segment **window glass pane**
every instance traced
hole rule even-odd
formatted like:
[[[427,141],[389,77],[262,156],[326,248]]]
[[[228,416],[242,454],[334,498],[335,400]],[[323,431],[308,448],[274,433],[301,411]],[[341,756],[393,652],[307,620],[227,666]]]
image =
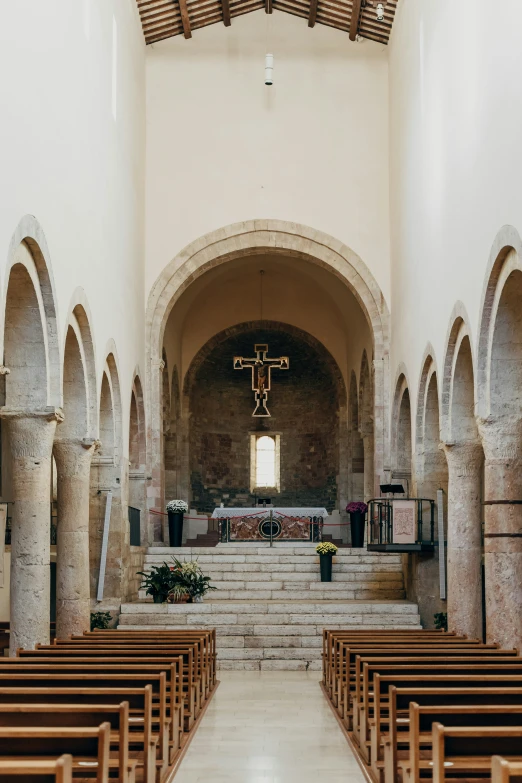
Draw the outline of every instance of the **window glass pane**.
[[[276,483],[275,468],[276,459],[275,440],[268,436],[263,436],[257,439],[256,446],[256,486],[261,487],[275,487]]]

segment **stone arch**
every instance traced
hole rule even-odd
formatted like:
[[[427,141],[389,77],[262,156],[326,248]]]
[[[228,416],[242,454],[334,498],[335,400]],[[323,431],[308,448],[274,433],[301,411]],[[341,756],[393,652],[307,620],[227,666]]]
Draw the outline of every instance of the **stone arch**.
[[[62,398],[61,367],[57,322],[56,298],[49,253],[44,233],[37,220],[32,215],[26,215],[17,226],[10,243],[6,273],[7,284],[3,299],[2,314],[3,318],[4,362],[11,372],[6,381],[6,405],[13,407],[61,407]],[[27,354],[23,363],[20,351],[24,352],[21,343],[26,346],[33,345],[36,351]],[[20,318],[23,309],[29,317]],[[12,369],[7,362],[12,362]]]
[[[350,501],[362,500],[364,496],[364,446],[359,427],[359,396],[355,372],[352,370],[350,377],[350,382],[348,402],[348,421],[349,443],[349,450],[351,461],[351,486]]]
[[[90,324],[92,320],[89,305],[83,289],[78,288],[74,293],[69,306],[64,338],[64,345],[66,345],[70,330],[73,330],[78,343],[85,385],[86,401],[86,415],[87,419],[86,438],[97,438],[98,434],[97,375],[94,341]]]
[[[185,248],[165,268],[156,281],[149,296],[147,311],[147,342],[152,358],[148,380],[148,397],[151,408],[151,470],[153,478],[153,492],[158,502],[162,495],[162,439],[161,424],[155,411],[161,410],[160,366],[164,332],[168,317],[176,302],[192,281],[213,267],[238,257],[266,253],[288,255],[311,262],[330,271],[350,290],[360,304],[370,328],[376,365],[374,384],[375,401],[374,428],[382,434],[376,454],[375,473],[382,473],[384,458],[387,448],[387,435],[384,424],[387,419],[387,403],[386,384],[388,368],[389,336],[389,312],[384,298],[375,280],[362,260],[345,245],[325,234],[298,224],[274,220],[254,220],[228,226],[205,235]]]
[[[169,499],[173,499],[177,497],[178,491],[178,467],[180,444],[180,421],[181,413],[180,384],[178,370],[175,364],[172,370],[170,389],[170,403],[169,426],[165,441],[165,496]]]
[[[503,227],[496,236],[490,254],[486,279],[483,291],[477,355],[477,391],[478,413],[482,420],[492,415],[491,405],[492,389],[492,370],[495,330],[501,306],[506,304],[505,299],[510,292],[506,285],[512,286],[514,279],[516,286],[517,273],[522,271],[522,240],[515,228],[509,225]],[[516,312],[512,315],[516,319]],[[513,325],[519,326],[516,321]]]
[[[34,217],[26,216],[19,224],[11,240],[6,271],[7,283],[1,306],[3,349],[2,386],[0,393],[6,427],[5,450],[9,456],[7,470],[9,487],[3,486],[3,494],[14,502],[12,515],[10,616],[11,620],[10,650],[12,655],[20,647],[32,648],[37,642],[46,643],[49,639],[50,593],[50,511],[52,464],[52,445],[57,423],[62,420],[61,370],[56,321],[56,309],[49,254],[43,233]]]
[[[90,613],[89,564],[89,476],[91,461],[96,443],[94,436],[97,431],[97,412],[92,410],[96,400],[96,385],[94,353],[88,319],[84,307],[73,301],[69,315],[64,347],[63,380],[63,396],[64,422],[59,428],[54,443],[54,454],[57,471],[57,551],[56,574],[56,624],[58,638],[65,638],[72,633],[80,633],[88,626]]]
[[[131,471],[145,472],[146,456],[146,433],[145,412],[143,392],[141,381],[137,369],[135,369],[134,378],[131,391],[131,399],[129,437],[129,459]]]
[[[409,492],[412,476],[412,438],[411,405],[408,382],[405,368],[401,364],[396,384],[393,405],[391,446],[392,452],[392,478],[406,480]]]
[[[125,566],[128,562],[129,535],[127,517],[127,505],[123,501],[127,496],[128,469],[122,470],[121,460],[123,452],[122,445],[122,412],[119,376],[114,340],[110,340],[107,346],[108,351],[102,374],[99,398],[99,422],[100,444],[99,453],[93,457],[91,468],[90,539],[91,597],[97,596],[104,521],[108,494],[110,490],[112,498],[106,571],[102,605],[108,609],[117,609],[122,596],[126,595],[125,574]]]
[[[484,451],[485,501],[485,570],[487,639],[507,646],[521,646],[522,639],[522,506],[508,502],[522,499],[522,405],[520,394],[522,382],[522,245],[518,233],[508,225],[499,232],[492,249],[484,292],[479,334],[477,374],[478,410],[478,425]]]
[[[140,544],[146,544],[148,535],[147,526],[144,521],[147,509],[146,498],[146,434],[145,411],[142,384],[136,368],[131,390],[129,432],[129,522],[138,526],[138,517],[139,521]]]
[[[472,340],[466,311],[461,303],[457,303],[452,314],[446,345],[446,351],[444,360],[441,405],[442,440],[448,443],[465,442],[478,442],[479,438],[476,420],[475,381]]]
[[[375,495],[374,449],[375,450],[373,419],[373,394],[372,373],[365,348],[362,355],[360,374],[359,409],[359,429],[363,439],[364,455],[364,498],[366,502]]]

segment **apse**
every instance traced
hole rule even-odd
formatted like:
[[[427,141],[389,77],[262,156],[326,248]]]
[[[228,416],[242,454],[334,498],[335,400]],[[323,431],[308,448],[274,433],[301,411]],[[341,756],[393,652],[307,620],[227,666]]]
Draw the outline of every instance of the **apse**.
[[[227,506],[252,506],[267,496],[278,505],[293,507],[324,506],[330,511],[337,507],[337,477],[339,470],[339,399],[342,380],[332,358],[321,344],[301,330],[279,323],[257,322],[226,331],[214,339],[210,350],[205,346],[195,359],[188,375],[187,393],[190,409],[189,450],[190,482],[193,506],[200,512],[210,512],[222,503]],[[268,346],[270,357],[288,357],[288,369],[273,369],[266,410],[270,415],[254,416],[259,409],[252,386],[252,372],[247,366],[242,373],[235,369],[233,357],[249,357],[258,343]]]

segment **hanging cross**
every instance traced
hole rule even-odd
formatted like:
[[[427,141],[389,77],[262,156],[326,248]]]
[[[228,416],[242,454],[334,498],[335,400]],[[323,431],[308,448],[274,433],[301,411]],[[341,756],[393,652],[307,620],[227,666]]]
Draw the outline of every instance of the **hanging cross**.
[[[289,357],[280,357],[276,359],[267,358],[268,350],[268,344],[256,344],[254,348],[256,354],[255,358],[234,357],[233,362],[234,369],[239,370],[250,368],[252,373],[252,389],[255,393],[255,399],[256,407],[252,416],[255,417],[271,417],[267,407],[268,393],[271,388],[271,373],[272,369],[289,370]]]

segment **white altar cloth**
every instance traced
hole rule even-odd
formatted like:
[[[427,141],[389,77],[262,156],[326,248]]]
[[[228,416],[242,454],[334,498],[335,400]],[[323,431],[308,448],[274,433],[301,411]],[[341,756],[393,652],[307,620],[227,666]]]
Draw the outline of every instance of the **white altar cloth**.
[[[215,508],[211,518],[216,519],[228,519],[236,517],[257,516],[268,516],[271,510],[275,514],[280,514],[289,517],[297,518],[308,517],[321,517],[325,520],[328,516],[328,512],[325,508],[315,507],[303,507],[299,508],[281,507],[261,508],[257,507],[249,508],[220,508]]]

